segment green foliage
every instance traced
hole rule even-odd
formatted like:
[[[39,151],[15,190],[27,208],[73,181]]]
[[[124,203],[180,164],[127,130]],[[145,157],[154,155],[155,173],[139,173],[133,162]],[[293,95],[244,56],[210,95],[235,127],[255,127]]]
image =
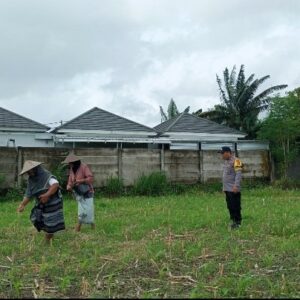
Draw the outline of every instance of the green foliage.
[[[24,188],[10,188],[9,190],[8,188],[6,195],[5,194],[5,199],[9,201],[21,201],[23,199],[24,193]]]
[[[212,181],[208,182],[199,184],[199,189],[204,192],[206,193],[210,193],[221,192],[222,190],[222,183],[219,181]]]
[[[140,195],[149,195],[156,196],[165,194],[168,190],[168,184],[166,175],[162,172],[154,172],[148,175],[143,175],[138,178],[134,185],[133,190],[135,194]]]
[[[275,180],[272,185],[277,188],[279,188],[285,190],[291,190],[300,189],[300,180],[288,178],[282,178],[278,180]]]
[[[119,196],[123,194],[124,190],[123,180],[121,178],[110,176],[107,181],[106,185],[104,189],[105,193],[106,194],[111,197],[112,196]]]
[[[56,177],[59,182],[60,187],[63,189],[65,189],[67,184],[68,178],[68,165],[63,164],[59,164],[52,168],[52,174]]]
[[[161,106],[160,107],[161,118],[161,122],[164,122],[173,118],[180,114],[180,113],[174,100],[172,99],[171,98],[169,105],[168,104],[167,114],[166,114]],[[187,106],[189,107],[185,108],[184,112],[189,112],[190,106]]]
[[[219,89],[220,92],[221,104],[215,105],[215,108],[203,113],[201,111],[197,116],[207,118],[219,123],[242,131],[248,134],[248,138],[254,138],[260,126],[258,119],[259,113],[265,110],[269,107],[270,96],[273,92],[278,91],[288,86],[286,85],[279,85],[273,86],[261,92],[257,96],[256,92],[265,81],[271,77],[268,75],[258,79],[254,79],[255,74],[252,74],[246,79],[244,72],[244,65],[241,65],[238,75],[236,75],[236,69],[235,65],[230,73],[227,67],[223,73],[223,83],[218,75],[216,76]]]
[[[270,113],[267,118],[263,121],[262,126],[257,136],[262,139],[268,139],[270,142],[271,152],[280,170],[280,174],[285,178],[287,175],[287,170],[292,161],[295,159],[299,152],[296,143],[297,139],[300,138],[300,98],[295,91],[291,92],[284,97],[276,97],[272,99],[270,110]]]

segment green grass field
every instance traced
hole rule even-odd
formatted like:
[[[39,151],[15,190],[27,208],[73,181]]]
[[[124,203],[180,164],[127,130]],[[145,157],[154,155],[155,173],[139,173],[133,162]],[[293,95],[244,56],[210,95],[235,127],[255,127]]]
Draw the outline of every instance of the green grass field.
[[[229,229],[229,219],[223,193],[204,193],[196,188],[183,195],[160,197],[142,197],[96,198],[96,230],[92,231],[90,227],[85,226],[81,233],[75,233],[73,228],[76,222],[77,206],[73,199],[65,199],[64,208],[67,229],[55,236],[52,246],[45,246],[43,233],[36,232],[29,220],[29,215],[33,202],[28,205],[23,214],[16,214],[17,202],[0,201],[0,298],[22,297],[76,297],[153,298],[157,297],[176,298],[202,298],[243,297],[264,298],[269,297],[300,298],[300,191],[285,191],[268,187],[244,191],[242,195],[243,223],[240,229],[233,231]]]

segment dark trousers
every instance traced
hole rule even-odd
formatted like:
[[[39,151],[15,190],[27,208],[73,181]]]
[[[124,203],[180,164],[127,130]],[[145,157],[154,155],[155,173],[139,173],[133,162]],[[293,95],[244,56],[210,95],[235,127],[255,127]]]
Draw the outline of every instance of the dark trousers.
[[[231,220],[236,223],[239,224],[241,224],[242,217],[241,214],[241,193],[236,193],[225,191],[226,197],[227,207],[229,211]]]

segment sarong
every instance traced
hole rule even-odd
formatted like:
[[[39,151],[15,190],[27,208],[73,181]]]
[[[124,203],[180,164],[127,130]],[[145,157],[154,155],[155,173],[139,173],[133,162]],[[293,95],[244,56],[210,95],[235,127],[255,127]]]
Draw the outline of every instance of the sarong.
[[[78,203],[78,222],[81,224],[94,224],[94,201],[93,197],[90,197],[86,198],[83,196],[76,193],[74,193],[77,201]]]
[[[50,198],[47,203],[42,205],[37,202],[35,207],[33,209],[30,218],[33,224],[38,231],[42,230],[48,233],[54,233],[61,230],[65,230],[65,225],[63,211],[63,202],[61,197],[56,194]],[[35,214],[34,211],[36,207],[40,207],[41,211],[40,215]]]

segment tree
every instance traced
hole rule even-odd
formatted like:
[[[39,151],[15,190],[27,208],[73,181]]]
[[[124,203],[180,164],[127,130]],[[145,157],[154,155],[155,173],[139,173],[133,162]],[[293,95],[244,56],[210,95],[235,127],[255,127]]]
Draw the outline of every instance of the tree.
[[[180,114],[180,112],[179,112],[176,104],[174,100],[172,99],[171,98],[169,105],[168,104],[167,115],[164,111],[162,107],[163,106],[160,106],[161,122],[163,122],[173,118],[174,117]],[[185,112],[189,112],[190,106],[189,106],[183,111]]]
[[[206,112],[201,112],[198,116],[207,118],[217,122],[242,131],[248,134],[248,138],[254,138],[260,125],[258,118],[259,113],[268,109],[271,97],[273,93],[287,87],[287,85],[280,85],[272,86],[256,95],[258,89],[266,80],[270,78],[270,74],[254,80],[255,74],[251,74],[246,80],[244,69],[244,65],[241,65],[238,75],[236,77],[236,69],[235,65],[230,73],[227,67],[223,73],[223,82],[217,74],[216,78],[220,94],[221,104],[215,105],[214,108]]]
[[[281,174],[286,179],[288,168],[299,152],[296,142],[300,137],[300,89],[297,89],[289,93],[284,97],[274,97],[270,106],[270,114],[262,123],[261,128],[258,133],[258,137],[262,139],[268,139],[270,142],[271,151],[280,168]]]

